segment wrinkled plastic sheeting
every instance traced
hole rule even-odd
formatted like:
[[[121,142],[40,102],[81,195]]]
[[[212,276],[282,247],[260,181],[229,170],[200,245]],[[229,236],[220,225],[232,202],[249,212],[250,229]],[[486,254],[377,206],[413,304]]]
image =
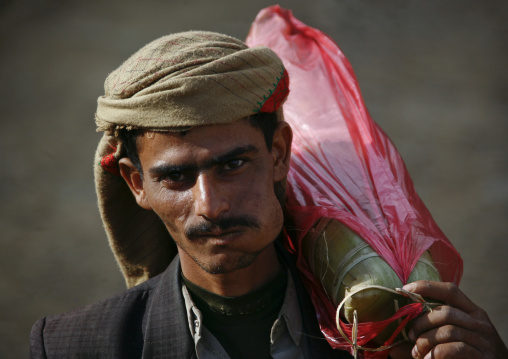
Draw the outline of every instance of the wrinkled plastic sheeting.
[[[300,240],[319,218],[326,217],[338,219],[358,234],[382,256],[405,284],[422,253],[428,249],[443,280],[459,283],[462,273],[462,259],[437,225],[417,193],[401,157],[389,138],[371,118],[365,106],[351,65],[339,48],[327,35],[302,23],[289,11],[276,6],[261,10],[253,23],[247,39],[248,46],[268,46],[283,60],[290,77],[290,94],[284,106],[285,120],[291,124],[294,135],[286,201],[289,220],[295,226],[298,234],[290,239],[289,247],[294,249],[298,257],[297,262],[313,301],[323,333],[332,345],[342,346],[344,342],[334,327],[335,309],[328,300],[298,250]]]

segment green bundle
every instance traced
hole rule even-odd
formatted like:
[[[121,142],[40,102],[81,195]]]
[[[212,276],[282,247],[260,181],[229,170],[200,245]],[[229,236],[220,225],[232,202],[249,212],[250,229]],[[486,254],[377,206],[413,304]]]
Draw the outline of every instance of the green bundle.
[[[374,284],[392,289],[399,288],[404,285],[397,275],[387,262],[382,258],[359,236],[339,221],[327,218],[321,218],[302,240],[302,250],[315,277],[319,279],[330,301],[337,307],[348,294]],[[407,303],[404,298],[396,294],[375,288],[369,288],[349,297],[344,304],[344,312],[340,314],[348,323],[353,324],[353,312],[357,311],[358,322],[372,322],[384,320],[392,316],[399,308]],[[433,263],[431,255],[427,250],[421,257],[410,275],[408,282],[424,279],[437,281],[441,280],[439,274]],[[385,336],[381,335],[379,341],[384,342]]]

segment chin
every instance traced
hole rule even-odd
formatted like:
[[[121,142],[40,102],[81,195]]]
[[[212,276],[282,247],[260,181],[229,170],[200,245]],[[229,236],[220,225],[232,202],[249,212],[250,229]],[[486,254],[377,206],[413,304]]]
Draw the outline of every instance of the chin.
[[[208,273],[213,274],[225,274],[229,273],[245,268],[249,267],[256,259],[261,252],[259,251],[255,253],[244,254],[236,256],[236,258],[224,258],[220,260],[205,263],[194,258],[194,260],[199,266],[202,269]]]

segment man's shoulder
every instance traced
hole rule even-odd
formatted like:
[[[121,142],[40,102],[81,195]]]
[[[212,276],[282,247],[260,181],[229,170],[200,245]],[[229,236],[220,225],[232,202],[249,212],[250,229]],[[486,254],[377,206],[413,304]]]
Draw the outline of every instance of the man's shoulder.
[[[141,328],[150,294],[157,285],[159,278],[156,277],[140,285],[107,299],[66,312],[41,318],[33,325],[31,333],[31,358],[43,358],[47,356],[62,357],[72,352],[89,353],[94,356],[97,350],[101,350],[101,354],[109,353],[108,345],[112,344],[119,338],[131,338],[127,342],[137,341],[134,335],[129,335],[130,327],[136,327]]]
[[[158,325],[157,321],[165,307],[175,307],[171,309],[177,312],[179,306],[178,291],[174,290],[177,267],[173,266],[161,274],[143,283],[124,292],[107,299],[63,313],[39,319],[32,328],[31,335],[31,358],[62,357],[72,356],[72,353],[80,353],[80,357],[141,357],[144,339],[151,327]]]
[[[152,290],[157,286],[160,275],[139,285],[124,291],[109,298],[62,313],[48,316],[39,320],[46,323],[46,329],[50,324],[53,326],[62,326],[68,321],[85,320],[89,323],[96,321],[106,321],[111,319],[134,306],[138,308],[145,306]]]

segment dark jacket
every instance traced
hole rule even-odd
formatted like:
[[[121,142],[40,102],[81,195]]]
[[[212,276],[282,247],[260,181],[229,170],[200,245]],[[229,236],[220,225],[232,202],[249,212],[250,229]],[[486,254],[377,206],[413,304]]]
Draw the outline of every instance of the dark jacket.
[[[181,289],[180,263],[177,255],[165,272],[115,297],[65,313],[40,319],[34,324],[31,334],[31,358],[188,358],[196,358],[194,343],[191,336]],[[309,358],[351,358],[346,352],[331,349],[319,330],[313,307],[289,255],[284,250],[279,252],[280,258],[290,268],[298,295],[305,334],[302,343],[305,352]]]

